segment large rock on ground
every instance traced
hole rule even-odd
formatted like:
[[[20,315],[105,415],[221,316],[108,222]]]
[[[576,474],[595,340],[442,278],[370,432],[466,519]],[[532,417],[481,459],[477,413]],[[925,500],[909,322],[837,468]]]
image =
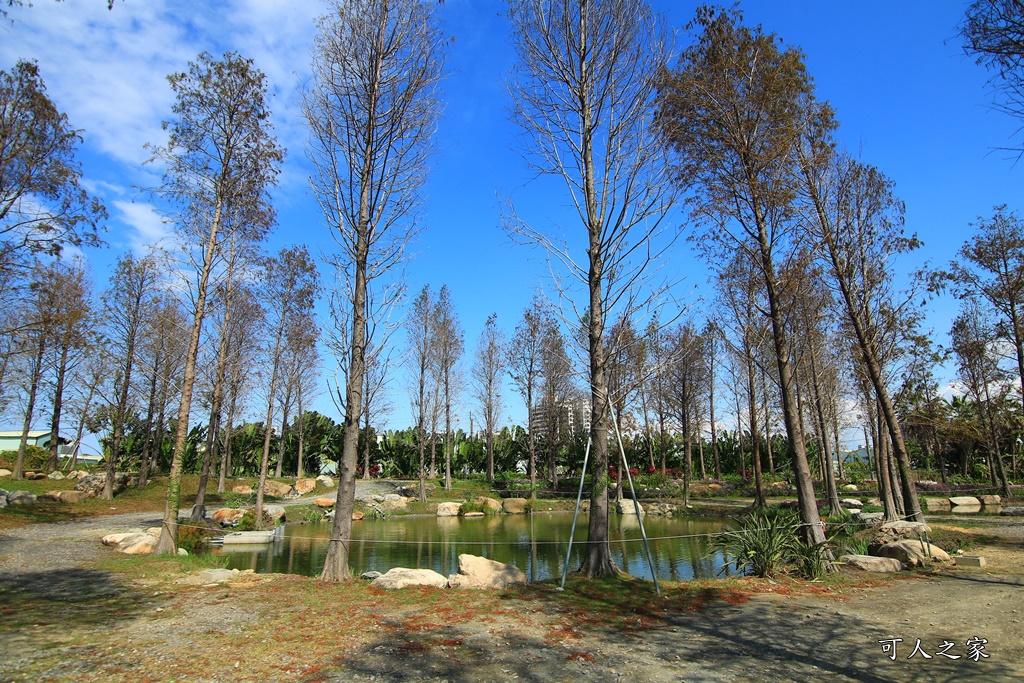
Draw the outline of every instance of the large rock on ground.
[[[502,502],[502,507],[507,514],[525,514],[528,506],[528,500],[524,498],[505,498]]]
[[[436,516],[441,517],[451,517],[458,516],[462,503],[460,502],[443,502],[438,504]]]
[[[246,485],[237,485],[232,488],[232,493],[236,494],[245,495],[251,495],[253,492],[253,487]]]
[[[51,480],[65,480],[65,475],[59,471],[54,471],[47,475],[47,478]]]
[[[871,541],[871,545],[881,545],[903,540],[912,539],[916,539],[922,534],[930,533],[931,529],[925,522],[913,522],[900,520],[885,523],[880,527]]]
[[[998,495],[984,495],[979,497],[982,504],[986,507],[997,506],[1001,505],[1001,497]]]
[[[285,508],[280,505],[264,505],[264,514],[272,521],[276,522],[285,520],[286,514]],[[252,508],[254,514],[256,508]]]
[[[999,514],[1002,516],[1024,516],[1024,507],[1013,506],[1015,507],[1006,507],[1002,508]]]
[[[846,484],[840,487],[842,491],[852,491],[854,492],[858,490],[858,487],[854,484],[850,483],[852,484]]]
[[[332,488],[336,485],[333,480],[330,476],[326,475],[320,475],[315,479],[328,488]]]
[[[7,494],[7,503],[10,505],[34,505],[37,501],[37,496],[27,491],[21,490],[17,490],[11,491]]]
[[[390,590],[416,586],[443,588],[448,586],[448,579],[435,571],[427,569],[399,568],[391,568],[387,573],[373,580],[370,586]]]
[[[642,505],[630,499],[623,499],[617,502],[617,509],[620,514],[636,514],[638,506],[640,514],[644,514],[644,509]]]
[[[841,506],[848,509],[861,509],[863,506],[863,502],[858,499],[848,498],[844,498],[840,500]]]
[[[0,477],[8,477],[12,475],[14,473],[10,470],[5,468],[0,468]]]
[[[925,498],[924,501],[927,511],[932,512],[950,511],[951,505],[948,498]]]
[[[484,507],[491,512],[500,512],[502,509],[502,503],[498,500],[489,497],[479,496],[474,499],[474,503],[475,503]]]
[[[238,508],[222,508],[214,511],[211,515],[212,521],[223,526],[231,525],[237,522],[244,514],[245,510]]]
[[[100,497],[103,492],[106,480],[106,473],[97,473],[80,478],[74,489],[85,492],[89,498]],[[115,472],[113,480],[113,495],[116,496],[127,488],[129,484],[130,477],[127,473],[121,472]]]
[[[297,480],[294,486],[294,491],[300,495],[304,495],[313,491],[316,486],[316,480],[309,478],[303,478]]]
[[[336,502],[336,498],[324,497],[318,497],[313,501],[316,506],[323,508],[330,508],[334,506]]]
[[[472,588],[476,589],[491,588],[503,588],[514,584],[527,583],[527,578],[524,572],[513,565],[497,562],[486,558],[468,554],[460,554],[458,558],[459,564],[459,572],[448,577],[448,585],[452,588]]]
[[[279,497],[283,497],[291,494],[293,490],[292,486],[288,484],[271,480],[267,480],[264,485],[264,494]]]
[[[141,533],[135,532],[112,534],[102,537],[102,544],[113,547],[116,551],[128,554],[151,554],[155,549],[159,540],[159,528],[154,528]]]
[[[978,498],[971,496],[957,496],[948,498],[951,506],[979,506],[983,503]]]
[[[950,557],[946,552],[937,546],[912,540],[904,540],[883,545],[874,552],[874,556],[892,558],[898,560],[908,567],[914,567],[928,563],[933,560],[937,562],[950,562]]]
[[[88,497],[86,492],[74,490],[63,490],[59,492],[61,502],[69,503],[83,503]]]
[[[896,572],[902,570],[902,564],[899,560],[888,557],[879,557],[867,555],[844,555],[839,558],[839,561],[857,569],[864,571],[881,573]]]

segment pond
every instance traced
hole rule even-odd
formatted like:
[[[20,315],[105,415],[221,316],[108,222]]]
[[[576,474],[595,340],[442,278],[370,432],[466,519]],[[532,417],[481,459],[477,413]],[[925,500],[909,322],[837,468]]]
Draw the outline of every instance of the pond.
[[[468,553],[519,566],[533,582],[561,576],[572,523],[572,512],[526,514],[467,518],[423,516],[396,517],[380,520],[365,519],[354,523],[350,570],[356,575],[372,570],[384,572],[393,567],[430,568],[446,576],[458,572],[458,554]],[[709,555],[707,535],[729,528],[726,519],[643,517],[658,579],[673,581],[715,577],[726,563],[722,555]],[[255,546],[228,546],[219,552],[228,558],[228,568],[253,569],[257,572],[291,573],[314,576],[322,570],[328,546],[331,522],[287,525],[282,538],[270,544]],[[637,519],[632,515],[610,515],[611,556],[619,568],[639,578],[651,579],[652,573],[645,552]],[[587,530],[587,516],[580,514],[569,566],[573,571],[580,566]]]

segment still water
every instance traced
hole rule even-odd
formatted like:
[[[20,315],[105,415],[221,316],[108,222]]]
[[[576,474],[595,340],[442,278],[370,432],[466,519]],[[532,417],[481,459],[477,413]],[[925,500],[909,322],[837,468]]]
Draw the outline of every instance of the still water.
[[[418,516],[352,522],[353,540],[349,566],[355,575],[372,570],[384,572],[393,567],[430,568],[446,576],[458,572],[458,554],[468,553],[519,566],[533,582],[561,576],[572,523],[572,512],[466,518]],[[699,535],[719,532],[727,527],[728,521],[713,519],[682,519],[654,516],[643,517],[658,579],[674,581],[714,577],[725,564],[723,556],[707,554],[708,539]],[[330,522],[285,526],[283,539],[260,546],[228,546],[220,552],[228,557],[228,567],[262,572],[293,573],[314,576],[322,570],[328,546]],[[650,579],[652,574],[645,552],[637,519],[631,515],[610,515],[611,554],[619,568],[637,577]],[[580,565],[587,528],[587,516],[580,514],[569,565],[572,571]]]

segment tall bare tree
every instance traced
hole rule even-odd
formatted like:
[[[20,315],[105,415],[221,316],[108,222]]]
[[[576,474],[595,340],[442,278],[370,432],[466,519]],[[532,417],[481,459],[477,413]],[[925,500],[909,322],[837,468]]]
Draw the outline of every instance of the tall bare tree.
[[[661,222],[673,198],[660,145],[656,144],[649,126],[656,71],[666,61],[667,43],[662,23],[645,2],[630,0],[514,0],[509,4],[513,43],[518,55],[512,92],[514,118],[524,132],[529,162],[538,173],[551,175],[564,182],[586,237],[585,259],[577,256],[555,231],[533,225],[513,215],[508,218],[508,230],[525,242],[540,245],[585,288],[585,300],[573,325],[581,324],[586,329],[591,417],[590,435],[593,469],[587,549],[580,570],[586,577],[606,577],[616,572],[608,544],[608,396],[604,342],[606,318],[614,309],[628,317],[647,300],[650,265],[659,260]]]
[[[211,281],[217,274],[224,240],[239,230],[253,242],[261,240],[276,220],[268,192],[275,183],[283,152],[272,135],[264,76],[249,59],[230,53],[219,60],[204,52],[185,71],[168,77],[176,101],[171,109],[175,119],[164,123],[169,133],[167,147],[153,149],[154,158],[166,164],[162,185],[153,192],[165,201],[175,221],[189,276],[191,326],[181,382],[181,392],[162,532],[157,548],[160,553],[173,553],[176,548],[181,469],[186,446],[196,373],[196,363]]]
[[[113,498],[114,478],[120,459],[120,447],[124,432],[125,422],[137,394],[136,389],[139,359],[139,348],[142,344],[152,299],[156,294],[163,272],[154,256],[138,258],[126,253],[118,261],[108,289],[104,295],[104,324],[107,340],[106,351],[114,356],[116,370],[113,385],[111,439],[102,498],[109,501]]]
[[[349,580],[348,553],[358,457],[359,422],[362,411],[367,342],[367,301],[373,298],[374,281],[383,278],[404,258],[406,244],[415,231],[415,215],[439,109],[436,88],[442,75],[443,39],[433,20],[433,3],[420,0],[330,0],[327,14],[320,20],[313,61],[313,83],[305,99],[305,111],[311,134],[311,157],[315,166],[312,183],[323,213],[341,252],[335,264],[351,310],[346,378],[344,434],[335,517],[322,578],[328,581]]]
[[[490,483],[494,478],[494,437],[500,415],[503,409],[502,380],[507,368],[507,344],[504,333],[498,326],[496,314],[491,314],[487,319],[478,341],[475,353],[475,362],[472,369],[473,387],[473,395],[483,415],[486,446],[486,478]]]
[[[541,295],[535,294],[530,306],[524,310],[523,318],[517,326],[513,339],[508,348],[508,366],[510,376],[524,402],[526,409],[528,464],[532,490],[536,485],[536,433],[534,422],[536,404],[542,367],[543,348],[546,328],[550,325],[550,314]]]
[[[315,263],[304,245],[282,249],[274,258],[267,258],[264,263],[264,285],[263,298],[271,331],[265,351],[265,361],[268,365],[267,407],[258,486],[256,493],[255,513],[258,527],[262,525],[263,501],[268,472],[273,423],[278,385],[284,370],[283,359],[287,333],[291,325],[308,320],[318,294],[319,282]]]
[[[462,389],[462,372],[459,364],[464,348],[463,333],[450,296],[450,291],[447,285],[443,285],[434,308],[433,327],[433,340],[435,347],[435,369],[437,385],[440,389],[443,402],[445,432],[443,445],[445,466],[444,485],[445,490],[451,490],[452,411],[457,405]]]

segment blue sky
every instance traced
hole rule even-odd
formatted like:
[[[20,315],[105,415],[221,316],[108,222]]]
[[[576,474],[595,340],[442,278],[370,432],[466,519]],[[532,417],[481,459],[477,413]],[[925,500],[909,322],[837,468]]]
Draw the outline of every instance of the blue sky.
[[[276,132],[289,153],[275,198],[280,224],[268,247],[273,250],[298,240],[315,248],[330,242],[306,183],[305,134],[296,96],[309,76],[309,50],[321,4],[316,0],[229,0],[201,3],[179,0],[124,0],[107,12],[105,0],[35,0],[33,8],[10,8],[9,21],[0,28],[0,68],[9,69],[19,57],[37,59],[50,94],[84,136],[80,157],[88,186],[105,201],[111,215],[106,250],[87,252],[99,288],[116,255],[159,239],[166,229],[145,197],[132,188],[157,184],[157,169],[141,164],[147,157],[143,144],[163,142],[160,121],[169,117],[172,96],[165,77],[205,50],[218,54],[231,49],[253,58],[270,82]],[[1015,122],[990,108],[986,73],[963,55],[955,30],[967,2],[927,1],[834,3],[806,1],[751,0],[741,4],[748,19],[803,49],[820,98],[831,100],[841,122],[840,139],[892,178],[907,207],[907,228],[924,239],[925,247],[899,264],[903,272],[950,259],[969,234],[968,224],[1002,202],[1022,212],[1022,166],[997,149],[1014,142]],[[438,129],[438,151],[426,189],[422,235],[406,274],[413,294],[425,284],[449,286],[466,335],[467,365],[486,317],[494,311],[509,337],[535,290],[547,283],[541,255],[511,244],[500,225],[500,198],[509,195],[558,221],[567,201],[533,182],[515,147],[517,132],[508,119],[505,83],[513,60],[502,3],[497,0],[446,0],[437,12],[450,36],[444,114]],[[680,242],[665,267],[685,279],[681,287],[689,301],[707,288],[707,271]],[[652,3],[678,31],[680,48],[690,40],[682,27],[692,18],[696,3],[659,0]],[[395,409],[387,426],[402,427],[411,423],[400,370],[392,384]],[[929,324],[942,342],[954,313],[949,300],[930,304]],[[510,388],[505,391],[508,416],[520,422],[525,411]],[[461,413],[464,426],[473,407],[467,394]],[[336,414],[323,398],[321,410]]]

